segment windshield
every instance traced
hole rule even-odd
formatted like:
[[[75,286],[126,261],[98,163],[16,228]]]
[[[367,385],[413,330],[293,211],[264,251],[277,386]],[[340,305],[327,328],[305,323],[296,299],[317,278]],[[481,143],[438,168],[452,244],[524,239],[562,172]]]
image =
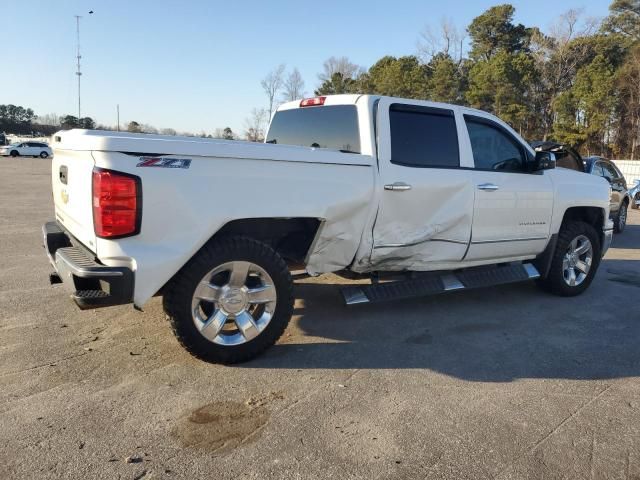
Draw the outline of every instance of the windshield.
[[[360,153],[360,145],[357,112],[355,105],[333,105],[335,106],[307,107],[278,111],[274,117],[267,136],[266,143],[293,145],[331,149],[349,153]]]

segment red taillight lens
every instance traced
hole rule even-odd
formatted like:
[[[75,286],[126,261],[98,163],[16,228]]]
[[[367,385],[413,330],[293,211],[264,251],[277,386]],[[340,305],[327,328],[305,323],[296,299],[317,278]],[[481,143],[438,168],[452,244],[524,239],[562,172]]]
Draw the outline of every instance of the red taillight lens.
[[[326,98],[325,96],[321,96],[319,97],[304,99],[300,102],[300,107],[317,106],[319,106],[324,105]]]
[[[141,202],[140,179],[134,176],[112,171],[100,169],[93,169],[93,210],[94,228],[96,236],[103,238],[112,238],[133,235],[139,233],[141,214]]]

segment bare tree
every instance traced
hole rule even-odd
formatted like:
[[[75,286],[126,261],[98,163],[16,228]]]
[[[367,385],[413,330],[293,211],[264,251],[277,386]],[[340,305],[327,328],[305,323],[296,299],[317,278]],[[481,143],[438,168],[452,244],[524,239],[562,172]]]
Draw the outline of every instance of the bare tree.
[[[599,20],[583,16],[583,9],[571,9],[559,16],[549,30],[551,34],[545,35],[538,30],[534,31],[531,41],[531,50],[538,69],[542,73],[540,82],[533,84],[532,99],[538,106],[544,131],[543,136],[545,140],[552,129],[555,118],[553,105],[556,98],[563,92],[571,88],[578,70],[588,56],[590,49],[590,42],[575,42],[576,39],[592,35],[599,28]]]
[[[571,9],[560,15],[554,24],[549,28],[550,36],[557,40],[560,44],[564,45],[576,38],[592,35],[599,28],[600,22],[597,18],[589,17],[584,17],[584,7],[577,9]]]
[[[60,124],[60,117],[58,114],[52,113],[48,113],[50,114],[41,115],[39,116],[37,121],[40,125],[44,125],[59,126]]]
[[[245,137],[248,141],[255,142],[260,142],[264,141],[265,134],[268,118],[268,112],[264,109],[253,108],[250,115],[245,121]]]
[[[443,18],[435,32],[432,27],[426,26],[421,33],[418,43],[418,52],[425,62],[427,62],[438,53],[444,53],[460,64],[464,56],[464,42],[466,37],[464,31],[458,28],[451,19]]]
[[[140,124],[140,130],[142,133],[153,134],[158,134],[158,129],[152,125],[143,123],[144,124]]]
[[[319,80],[323,83],[332,79],[334,74],[339,73],[345,78],[354,79],[362,73],[364,69],[356,64],[352,63],[347,57],[336,57],[332,56],[323,63],[323,71],[318,76]]]
[[[301,98],[305,95],[304,91],[304,87],[305,83],[298,69],[294,67],[294,69],[288,76],[284,83],[284,88],[283,101],[291,101],[296,100]]]
[[[261,80],[261,85],[268,99],[269,107],[268,114],[269,118],[273,112],[276,99],[282,88],[284,83],[283,76],[285,69],[285,64],[281,64],[270,72]]]
[[[169,135],[173,136],[177,135],[177,133],[175,129],[171,128],[164,128],[160,130],[160,133],[163,135]]]

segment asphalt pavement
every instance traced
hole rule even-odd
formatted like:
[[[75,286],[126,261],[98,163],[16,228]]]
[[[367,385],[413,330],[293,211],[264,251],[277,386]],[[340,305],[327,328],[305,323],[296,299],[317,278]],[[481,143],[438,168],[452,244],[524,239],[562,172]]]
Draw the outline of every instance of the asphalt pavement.
[[[640,478],[640,213],[632,210],[626,232],[617,236],[588,292],[576,298],[559,298],[539,291],[532,282],[390,303],[345,307],[337,285],[348,281],[329,275],[297,282],[295,316],[283,338],[262,357],[240,366],[211,365],[192,358],[175,340],[156,297],[140,313],[129,306],[80,312],[60,287],[48,285],[49,266],[42,247],[41,224],[53,218],[49,160],[0,158],[0,475],[2,479],[282,478],[389,479]]]

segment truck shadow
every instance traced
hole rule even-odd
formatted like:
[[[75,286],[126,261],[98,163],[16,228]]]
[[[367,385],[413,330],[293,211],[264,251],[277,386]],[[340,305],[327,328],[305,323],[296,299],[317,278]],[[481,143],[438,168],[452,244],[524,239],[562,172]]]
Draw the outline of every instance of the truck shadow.
[[[541,292],[532,282],[386,303],[345,306],[337,285],[314,283],[296,284],[297,307],[289,334],[263,356],[242,366],[246,368],[318,369],[428,369],[469,381],[506,382],[524,378],[584,379],[610,379],[640,375],[640,310],[632,301],[640,295],[640,262],[631,260],[605,260],[589,290],[580,297],[562,298]]]

